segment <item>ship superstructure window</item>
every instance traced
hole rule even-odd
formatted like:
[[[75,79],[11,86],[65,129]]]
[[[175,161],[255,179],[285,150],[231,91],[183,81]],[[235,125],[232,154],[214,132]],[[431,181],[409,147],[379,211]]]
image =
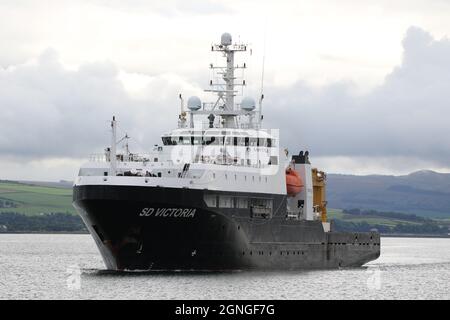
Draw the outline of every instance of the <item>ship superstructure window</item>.
[[[253,218],[257,218],[268,219],[272,218],[273,204],[273,199],[253,198],[250,200],[251,216]]]
[[[203,144],[205,145],[209,145],[214,144],[215,140],[215,137],[204,137],[204,139]]]
[[[237,198],[236,199],[236,206],[237,208],[246,209],[248,208],[248,198],[239,197]]]
[[[255,146],[264,147],[275,147],[275,140],[271,138],[244,137],[234,136],[226,136],[228,137],[218,136],[214,137],[210,136],[204,136],[203,139],[203,145],[211,145],[209,144],[217,145],[223,145],[221,144],[236,146],[246,146],[246,147],[250,146],[257,147]]]
[[[208,207],[217,207],[217,195],[207,194],[205,194],[204,199],[205,202]]]
[[[187,137],[180,137],[180,143],[181,145],[181,141],[183,145],[190,145],[191,143],[191,137],[185,136]]]
[[[278,165],[278,157],[276,156],[270,156],[269,165]]]
[[[170,137],[162,137],[163,146],[164,145],[170,145],[172,144],[171,139]]]
[[[267,146],[266,145],[266,139],[262,138],[258,138],[258,146],[263,147]]]
[[[224,195],[206,194],[203,197],[203,198],[207,206],[211,208],[229,208],[244,209],[248,209],[250,204],[249,198],[243,197],[236,197]],[[269,206],[267,203],[265,207]],[[262,200],[267,200],[266,198]]]
[[[196,136],[192,138],[192,144],[195,145],[201,145],[202,143],[202,137]]]
[[[219,198],[219,207],[222,208],[233,208],[233,197],[231,196],[224,196],[220,195]]]

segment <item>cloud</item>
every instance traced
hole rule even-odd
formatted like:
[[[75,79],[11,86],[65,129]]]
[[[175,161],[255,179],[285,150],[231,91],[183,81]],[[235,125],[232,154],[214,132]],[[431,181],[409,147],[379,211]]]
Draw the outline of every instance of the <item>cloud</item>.
[[[398,173],[402,167],[414,170],[427,164],[428,168],[450,168],[450,127],[447,122],[450,117],[450,40],[445,38],[437,40],[420,28],[410,27],[404,38],[402,63],[388,74],[381,85],[367,93],[361,94],[354,83],[343,81],[320,87],[313,87],[301,81],[286,87],[266,86],[264,109],[266,127],[280,128],[283,143],[293,152],[306,148],[325,165],[336,171],[354,165],[357,172],[367,172],[364,167],[380,169],[380,165]],[[24,163],[57,163],[61,171],[62,163],[57,159],[79,159],[95,152],[99,153],[110,143],[108,120],[115,114],[119,120],[119,134],[129,133],[139,151],[147,151],[154,143],[158,143],[160,134],[176,127],[179,102],[178,93],[183,92],[185,98],[192,94],[201,95],[202,86],[193,81],[194,77],[188,79],[173,73],[148,74],[126,73],[109,61],[85,63],[76,69],[67,68],[61,62],[56,51],[49,48],[33,61],[0,69],[0,162],[9,163],[8,168],[17,168],[12,164],[15,160]]]
[[[287,88],[267,88],[265,114],[272,126],[280,126],[283,130],[285,141],[294,151],[306,145],[315,155],[322,157],[334,157],[343,156],[358,157],[410,159],[414,162],[418,159],[427,160],[430,165],[450,168],[450,127],[447,122],[450,117],[450,40],[446,38],[437,41],[427,32],[417,27],[410,27],[407,32],[403,41],[403,55],[401,64],[387,75],[382,85],[363,95],[358,94],[354,84],[347,82],[334,83],[318,89],[310,87],[301,82]],[[407,160],[404,165],[409,165]]]
[[[198,15],[221,14],[229,14],[235,12],[230,7],[218,1],[210,0],[193,0],[189,1],[179,0],[152,1],[142,0],[130,0],[125,3],[123,1],[113,0],[98,0],[94,1],[90,0],[86,3],[94,4],[100,6],[129,11],[141,11],[154,13],[154,11],[166,16],[185,15]]]
[[[179,77],[167,74],[146,78],[148,85],[144,86],[142,98],[136,98],[128,92],[119,76],[120,72],[114,64],[107,62],[85,63],[76,70],[69,70],[60,63],[57,53],[49,48],[34,62],[0,70],[0,157],[15,157],[24,160],[64,157],[82,157],[94,152],[100,152],[109,142],[108,120],[114,115],[118,116],[121,135],[126,132],[141,144],[149,147],[158,142],[162,130],[167,130],[176,125],[178,106],[178,92],[184,87],[196,89],[192,85],[188,85]]]

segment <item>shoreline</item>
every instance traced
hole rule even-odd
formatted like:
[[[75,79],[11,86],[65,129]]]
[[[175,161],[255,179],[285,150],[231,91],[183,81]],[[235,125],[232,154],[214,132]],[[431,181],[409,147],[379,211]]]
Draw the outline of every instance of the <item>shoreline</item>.
[[[74,232],[68,231],[8,231],[6,232],[0,232],[0,235],[5,234],[84,234],[88,235],[91,234],[87,231],[72,231]]]
[[[439,235],[421,234],[380,234],[380,237],[384,237],[401,238],[450,238],[450,235]]]
[[[89,235],[91,234],[87,231],[72,231],[74,232],[68,231],[9,231],[5,232],[0,232],[0,235],[5,234],[80,234]],[[450,238],[450,235],[443,235],[423,234],[380,234],[380,237],[385,238],[391,237],[394,238]]]

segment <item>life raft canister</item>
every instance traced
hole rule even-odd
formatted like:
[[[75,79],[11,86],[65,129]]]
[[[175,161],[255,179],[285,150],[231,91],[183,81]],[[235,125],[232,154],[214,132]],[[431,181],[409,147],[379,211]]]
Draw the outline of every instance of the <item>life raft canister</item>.
[[[286,178],[287,194],[290,196],[294,196],[301,192],[304,186],[302,179],[300,177],[296,171],[289,167],[286,171]]]

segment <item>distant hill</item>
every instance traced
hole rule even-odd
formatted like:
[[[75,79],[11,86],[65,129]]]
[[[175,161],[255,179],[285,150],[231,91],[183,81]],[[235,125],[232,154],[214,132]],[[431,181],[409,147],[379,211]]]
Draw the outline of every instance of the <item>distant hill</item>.
[[[349,209],[353,208],[366,209],[372,209],[382,211],[394,211],[414,214],[426,217],[450,217],[450,173],[442,173],[426,170],[422,170],[408,175],[400,176],[370,175],[366,176],[362,176],[335,174],[329,174],[327,190],[328,206],[332,208]]]

